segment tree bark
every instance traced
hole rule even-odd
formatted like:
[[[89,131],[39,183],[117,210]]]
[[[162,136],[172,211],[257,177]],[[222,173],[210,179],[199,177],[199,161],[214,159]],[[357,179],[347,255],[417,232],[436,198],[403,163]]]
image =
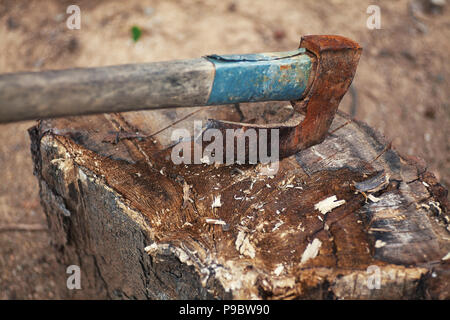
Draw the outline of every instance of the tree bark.
[[[53,242],[62,263],[79,265],[82,272],[82,290],[74,293],[74,297],[123,299],[212,299],[450,299],[450,259],[443,259],[450,252],[450,234],[447,193],[420,160],[401,156],[389,146],[383,137],[364,123],[354,121],[341,112],[336,115],[328,138],[322,143],[279,162],[279,172],[273,176],[260,175],[263,166],[174,165],[170,159],[171,129],[178,127],[193,129],[193,119],[216,119],[237,120],[241,112],[216,107],[198,110],[195,116],[184,119],[194,108],[64,118],[42,121],[30,130],[35,170],[40,186],[41,201],[46,213]],[[246,119],[284,120],[290,113],[290,108],[272,103],[241,106]],[[322,201],[336,195],[335,205],[324,209]],[[172,127],[151,136],[171,123],[175,123]]]

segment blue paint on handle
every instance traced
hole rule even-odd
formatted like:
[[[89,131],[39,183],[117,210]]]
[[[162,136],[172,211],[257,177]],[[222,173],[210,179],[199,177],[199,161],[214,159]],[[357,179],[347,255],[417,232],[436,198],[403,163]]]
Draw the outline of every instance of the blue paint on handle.
[[[229,104],[243,102],[272,101],[299,100],[305,90],[307,85],[311,67],[311,59],[304,53],[306,49],[302,48],[294,51],[277,53],[238,55],[213,55],[205,57],[215,65],[215,74],[213,86],[208,101],[207,105]]]

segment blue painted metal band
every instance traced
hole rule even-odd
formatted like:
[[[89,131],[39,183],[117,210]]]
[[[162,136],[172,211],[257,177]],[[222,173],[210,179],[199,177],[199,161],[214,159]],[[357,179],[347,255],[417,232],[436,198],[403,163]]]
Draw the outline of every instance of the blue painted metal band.
[[[302,48],[294,51],[277,53],[238,55],[213,55],[205,57],[215,65],[215,75],[212,89],[208,101],[207,105],[229,104],[243,102],[298,100],[302,95],[307,85],[312,63],[310,57],[304,53],[306,49]]]

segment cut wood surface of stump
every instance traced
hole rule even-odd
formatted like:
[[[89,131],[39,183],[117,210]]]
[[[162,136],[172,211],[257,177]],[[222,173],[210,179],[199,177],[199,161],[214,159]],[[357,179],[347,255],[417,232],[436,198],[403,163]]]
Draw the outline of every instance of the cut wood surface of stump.
[[[174,128],[193,129],[193,120],[219,119],[238,120],[239,114],[228,107],[209,107],[201,110],[190,108],[64,118],[41,121],[30,130],[36,175],[40,185],[41,202],[46,212],[53,241],[62,263],[79,265],[82,272],[82,291],[73,294],[91,298],[156,299],[395,299],[450,299],[450,235],[447,193],[420,160],[403,157],[390,148],[383,137],[363,123],[352,120],[343,113],[338,113],[324,142],[280,161],[278,172],[272,176],[262,174],[265,165],[174,165],[170,159],[171,133]],[[282,104],[272,103],[241,107],[247,119],[265,119],[270,122],[288,117],[291,110]],[[194,109],[195,114],[185,119]]]

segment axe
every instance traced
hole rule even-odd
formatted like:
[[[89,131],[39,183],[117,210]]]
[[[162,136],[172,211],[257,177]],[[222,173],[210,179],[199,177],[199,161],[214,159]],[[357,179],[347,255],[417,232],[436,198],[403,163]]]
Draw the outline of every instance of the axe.
[[[113,112],[196,106],[206,106],[266,101],[290,101],[294,108],[294,117],[287,122],[262,125],[214,120],[209,120],[208,127],[222,130],[233,129],[279,129],[279,157],[289,156],[324,140],[342,98],[352,82],[362,49],[356,42],[342,36],[312,35],[302,37],[299,49],[287,52],[235,55],[210,55],[199,59],[113,66],[52,71],[15,73],[0,75],[0,123],[34,119]],[[305,115],[301,121],[300,113]]]

